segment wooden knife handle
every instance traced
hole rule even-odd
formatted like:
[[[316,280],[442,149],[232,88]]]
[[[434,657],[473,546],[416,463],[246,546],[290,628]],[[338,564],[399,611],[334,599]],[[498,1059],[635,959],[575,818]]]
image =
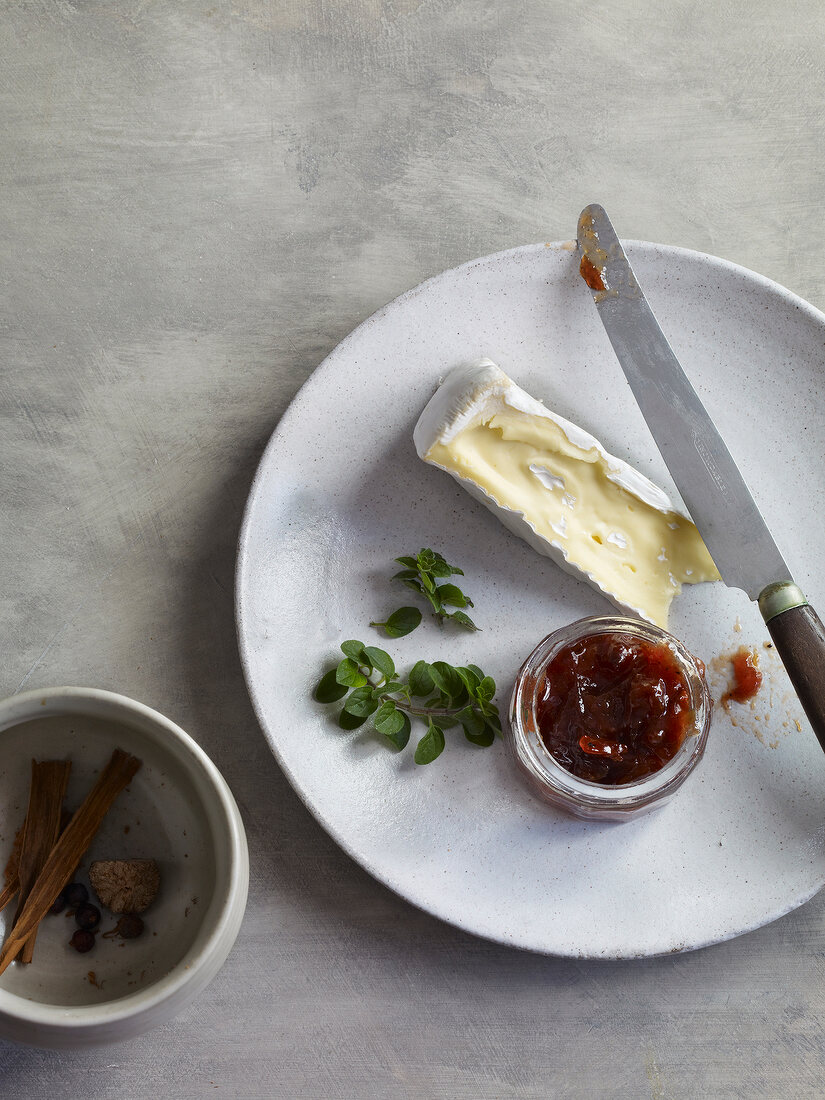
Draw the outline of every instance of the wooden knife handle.
[[[825,751],[825,628],[813,608],[807,604],[781,612],[767,621],[767,627],[801,703],[821,746]]]

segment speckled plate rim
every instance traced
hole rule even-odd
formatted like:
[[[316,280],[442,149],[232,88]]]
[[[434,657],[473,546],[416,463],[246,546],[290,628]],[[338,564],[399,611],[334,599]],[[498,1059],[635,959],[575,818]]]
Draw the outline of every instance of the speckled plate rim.
[[[248,893],[249,863],[245,831],[235,799],[219,770],[191,736],[169,718],[146,705],[118,693],[96,688],[65,686],[26,691],[0,701],[0,737],[8,729],[33,718],[70,713],[119,716],[125,725],[136,724],[145,731],[149,726],[169,739],[163,750],[170,752],[195,780],[199,794],[208,789],[215,800],[204,804],[214,826],[219,827],[227,845],[227,875],[204,919],[204,928],[172,971],[143,989],[98,1005],[67,1006],[34,1001],[0,989],[0,1027],[18,1041],[47,1045],[64,1045],[72,1033],[77,1038],[70,1045],[129,1038],[167,1019],[216,975],[228,955],[240,929]],[[128,1033],[121,1036],[111,1033],[128,1020]],[[94,1032],[104,1027],[106,1034],[96,1039]]]
[[[825,875],[809,890],[801,892],[760,919],[729,929],[723,934],[715,934],[658,951],[600,954],[558,949],[544,949],[517,936],[497,935],[476,926],[471,913],[458,914],[431,901],[423,904],[406,882],[376,867],[343,832],[330,821],[323,806],[307,795],[279,748],[276,729],[271,724],[251,673],[251,657],[244,627],[246,608],[245,577],[249,564],[249,541],[255,506],[273,454],[277,451],[282,433],[300,412],[301,401],[315,386],[324,386],[336,370],[338,360],[369,326],[431,288],[483,265],[492,265],[511,258],[517,259],[547,250],[575,251],[575,239],[521,245],[477,258],[438,273],[402,293],[361,322],[325,358],[298,389],[279,420],[262,455],[252,481],[239,534],[235,581],[235,618],[240,657],[252,705],[269,746],[286,777],[311,814],[340,847],[369,874],[417,908],[482,939],[552,957],[586,959],[605,962],[660,957],[687,952],[726,942],[770,924],[805,904],[825,886]],[[622,241],[632,260],[634,253],[699,263],[737,278],[745,285],[769,291],[825,331],[825,313],[774,280],[721,257],[680,246],[626,239]]]

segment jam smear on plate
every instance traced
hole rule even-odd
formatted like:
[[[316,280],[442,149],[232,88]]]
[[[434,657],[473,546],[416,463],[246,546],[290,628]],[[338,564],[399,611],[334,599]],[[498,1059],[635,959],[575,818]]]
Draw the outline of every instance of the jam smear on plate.
[[[742,646],[731,658],[733,677],[733,685],[722,697],[722,704],[727,708],[730,701],[741,703],[747,702],[755,697],[762,683],[762,674],[758,667],[758,654],[752,649]]]
[[[561,766],[580,778],[607,785],[630,783],[658,771],[677,753],[694,722],[688,685],[674,652],[665,644],[657,644],[623,633],[587,635],[562,649],[548,664],[537,697],[537,727],[547,749]]]

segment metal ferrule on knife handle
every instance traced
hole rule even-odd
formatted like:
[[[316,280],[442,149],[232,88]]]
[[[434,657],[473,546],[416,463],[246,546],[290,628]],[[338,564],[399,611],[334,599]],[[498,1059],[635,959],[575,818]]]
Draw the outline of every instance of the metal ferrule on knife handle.
[[[758,598],[758,605],[763,618],[766,623],[780,614],[798,607],[808,606],[808,601],[801,589],[793,581],[778,581],[767,585],[760,594]]]
[[[758,605],[780,657],[821,746],[825,749],[825,628],[791,575],[734,461],[671,348],[645,298],[605,210],[596,204],[586,207],[579,218],[578,243],[581,256],[580,273],[590,289],[600,317],[629,384],[656,443],[726,585],[743,589]]]

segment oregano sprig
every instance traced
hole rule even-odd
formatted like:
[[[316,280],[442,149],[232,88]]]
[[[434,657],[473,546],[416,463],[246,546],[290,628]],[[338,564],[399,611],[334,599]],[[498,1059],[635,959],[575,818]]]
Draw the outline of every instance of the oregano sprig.
[[[454,666],[442,661],[430,663],[420,660],[413,665],[406,680],[398,676],[393,659],[386,651],[350,639],[340,645],[345,657],[323,676],[315,689],[314,696],[320,703],[331,703],[347,697],[337,720],[342,729],[357,729],[370,718],[375,730],[400,752],[410,741],[413,719],[426,724],[426,731],[417,743],[414,759],[417,764],[427,764],[438,758],[445,746],[444,730],[459,725],[470,742],[483,747],[490,746],[501,729],[498,710],[494,703],[495,681],[475,665]]]
[[[410,589],[428,600],[440,625],[449,620],[472,631],[479,629],[463,608],[472,607],[473,603],[456,584],[446,579],[457,575],[464,576],[460,568],[448,564],[442,555],[425,547],[415,557],[403,556],[394,560],[404,568],[393,576],[392,580],[398,580]],[[384,622],[370,622],[371,626],[382,627],[390,637],[400,637],[410,632],[418,626],[422,617],[420,611],[413,607],[401,607]]]

